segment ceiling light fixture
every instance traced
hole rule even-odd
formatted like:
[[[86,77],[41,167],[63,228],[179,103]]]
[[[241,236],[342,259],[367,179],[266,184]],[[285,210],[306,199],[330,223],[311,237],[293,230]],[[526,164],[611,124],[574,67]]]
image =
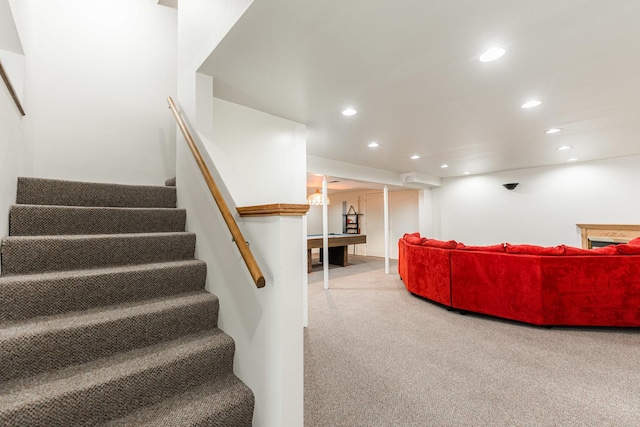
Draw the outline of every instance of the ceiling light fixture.
[[[419,159],[420,157],[419,155],[415,154],[410,157],[413,160]]]
[[[323,203],[323,195],[317,187],[315,193],[312,194],[307,197],[307,201],[309,205],[322,205]],[[331,204],[330,203],[329,197],[327,195],[327,205]]]
[[[358,113],[357,112],[355,109],[351,108],[348,108],[344,110],[343,109],[342,114],[345,116],[352,116]]]
[[[482,62],[490,62],[498,59],[504,55],[506,51],[504,48],[498,47],[491,47],[480,55],[478,59]]]
[[[380,145],[376,142],[372,142],[368,144],[368,147],[373,148],[375,148],[379,146]]]
[[[557,150],[560,151],[567,150],[573,148],[572,146],[560,146],[562,147],[558,147]]]
[[[439,167],[443,168],[447,168],[450,166],[447,164],[443,164]]]
[[[571,158],[566,161],[570,162],[574,162],[578,160],[577,158]]]
[[[546,134],[554,134],[562,131],[562,129],[560,128],[552,128],[545,131]]]
[[[522,108],[526,109],[535,107],[540,105],[541,103],[541,101],[535,100],[531,100],[521,105],[521,109]]]

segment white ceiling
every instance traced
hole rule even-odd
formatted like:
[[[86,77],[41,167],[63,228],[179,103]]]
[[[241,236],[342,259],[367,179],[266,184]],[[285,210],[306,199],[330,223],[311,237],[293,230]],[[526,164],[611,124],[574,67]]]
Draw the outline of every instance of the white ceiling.
[[[401,173],[416,172],[443,178],[462,175],[466,170],[473,174],[565,163],[569,157],[583,161],[640,154],[640,0],[386,0],[256,0],[204,64],[201,71],[214,77],[215,96],[308,125],[307,154]],[[476,57],[493,44],[507,48],[506,55],[493,63],[480,63]],[[543,104],[527,111],[519,106],[534,97]],[[340,112],[348,106],[359,110],[357,115],[345,118]],[[563,132],[553,135],[543,133],[550,127],[561,127]],[[381,145],[376,150],[366,147],[373,139]],[[572,150],[556,151],[562,145],[572,146]],[[414,153],[422,156],[417,160],[408,159]],[[451,166],[446,169],[439,168],[443,162]]]

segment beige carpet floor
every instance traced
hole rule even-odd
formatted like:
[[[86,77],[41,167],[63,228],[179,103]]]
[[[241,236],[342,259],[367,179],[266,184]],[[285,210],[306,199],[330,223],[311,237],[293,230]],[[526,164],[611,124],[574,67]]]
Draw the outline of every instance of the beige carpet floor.
[[[397,264],[392,262],[390,275],[384,275],[383,259],[351,256],[349,267],[332,267],[330,271],[330,290],[324,290],[322,268],[317,264],[309,277],[309,326],[305,331],[305,426],[640,426],[640,329],[576,328],[540,328],[473,314],[461,315],[407,293],[397,274]]]

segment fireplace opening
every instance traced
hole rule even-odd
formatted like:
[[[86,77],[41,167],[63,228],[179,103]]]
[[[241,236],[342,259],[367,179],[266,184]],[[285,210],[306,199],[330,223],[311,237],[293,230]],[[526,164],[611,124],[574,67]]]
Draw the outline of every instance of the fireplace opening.
[[[617,245],[621,244],[626,243],[630,240],[626,239],[615,239],[601,238],[595,237],[597,238],[589,238],[589,248],[596,248],[603,247],[611,245]]]

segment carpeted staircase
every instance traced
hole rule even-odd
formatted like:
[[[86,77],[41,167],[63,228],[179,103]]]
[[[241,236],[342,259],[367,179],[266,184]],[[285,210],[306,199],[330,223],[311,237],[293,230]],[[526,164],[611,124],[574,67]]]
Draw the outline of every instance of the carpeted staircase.
[[[0,426],[76,426],[97,425],[120,426],[251,426],[254,405],[253,393],[233,373],[234,341],[217,327],[218,298],[204,290],[207,264],[194,258],[195,235],[185,231],[186,211],[176,208],[176,188],[88,183],[30,178],[18,178],[17,203],[10,211],[10,236],[2,240],[2,276],[0,280]]]

